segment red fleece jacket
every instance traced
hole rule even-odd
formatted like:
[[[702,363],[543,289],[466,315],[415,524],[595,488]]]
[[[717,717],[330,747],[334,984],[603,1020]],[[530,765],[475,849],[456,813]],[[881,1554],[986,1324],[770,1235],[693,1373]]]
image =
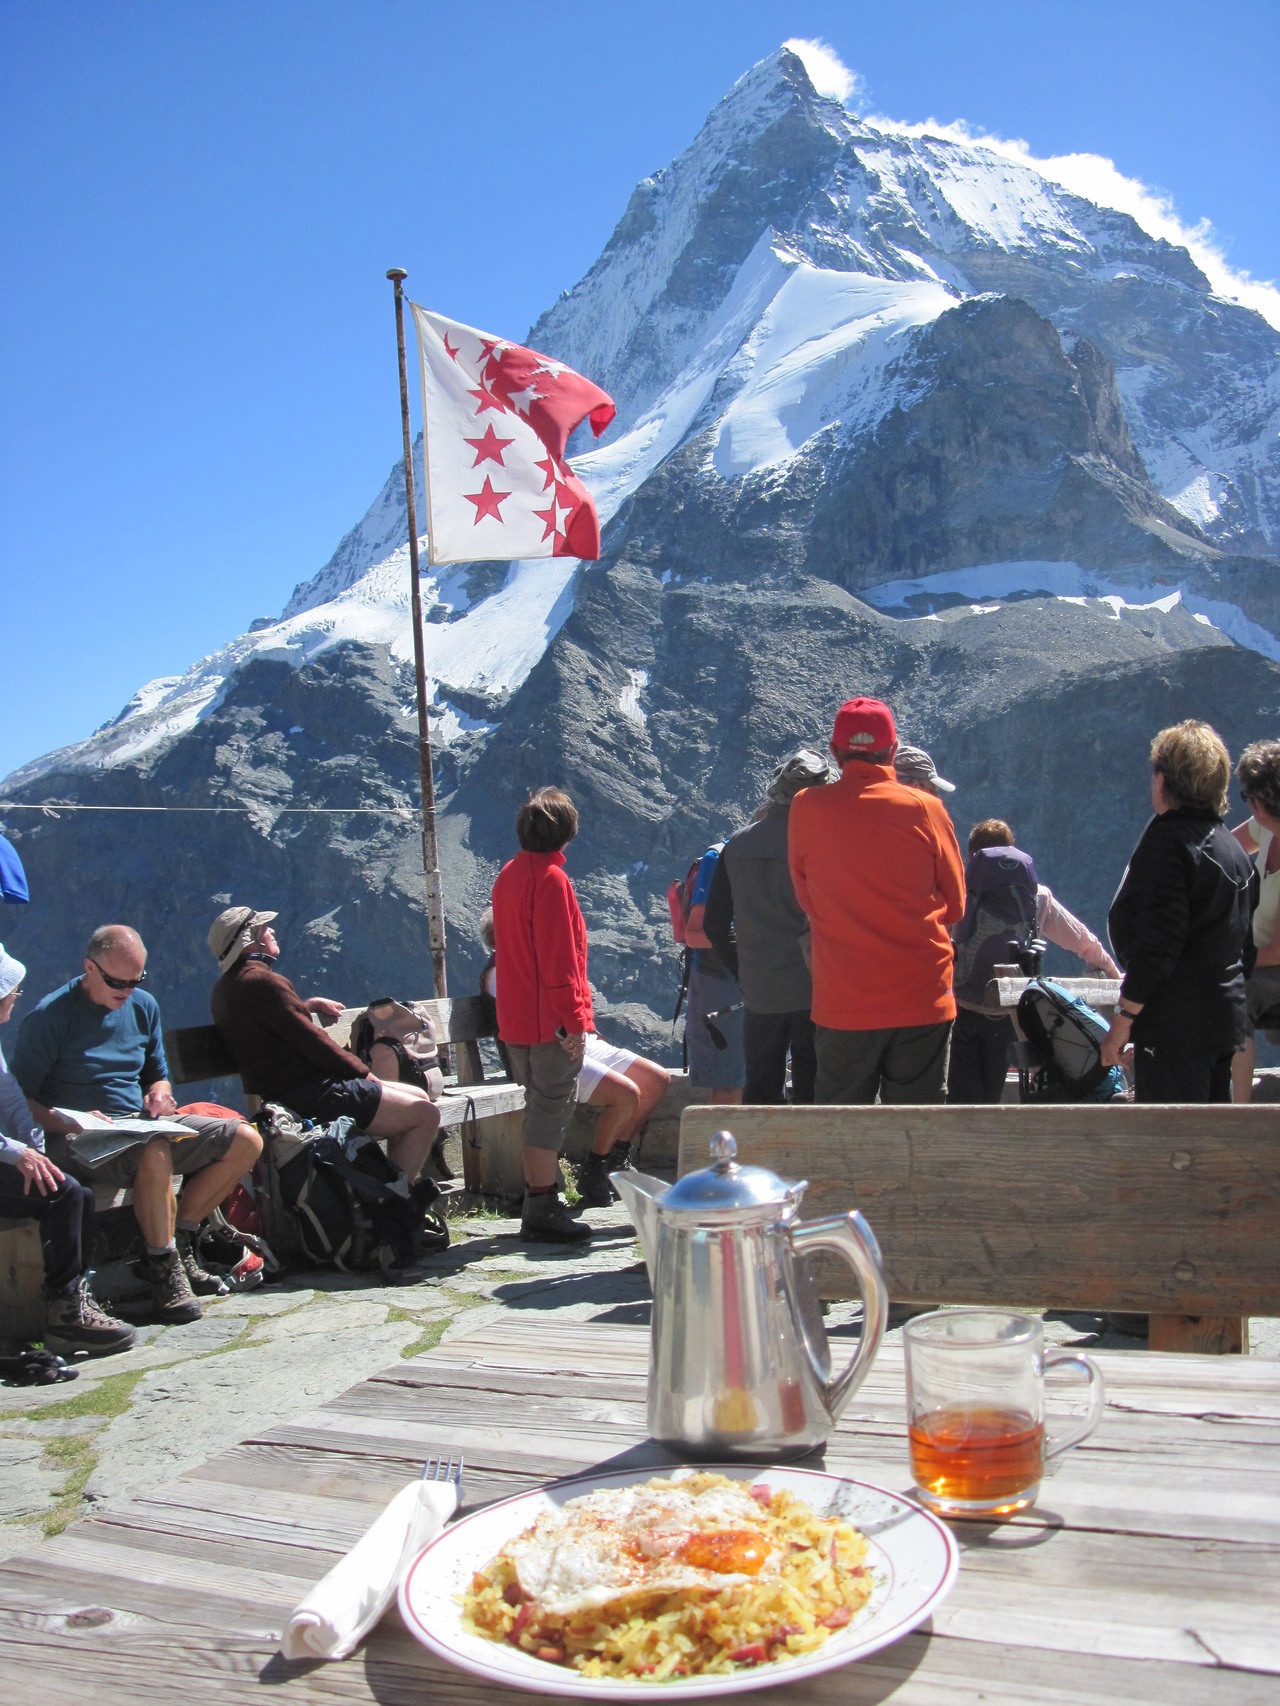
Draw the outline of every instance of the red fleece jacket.
[[[587,977],[587,945],[585,925],[571,882],[564,871],[564,854],[521,852],[499,872],[492,893],[496,957],[501,969],[497,992],[498,1034],[507,1045],[528,1046],[555,1041],[558,1027],[573,1035],[594,1031],[592,1002]]]

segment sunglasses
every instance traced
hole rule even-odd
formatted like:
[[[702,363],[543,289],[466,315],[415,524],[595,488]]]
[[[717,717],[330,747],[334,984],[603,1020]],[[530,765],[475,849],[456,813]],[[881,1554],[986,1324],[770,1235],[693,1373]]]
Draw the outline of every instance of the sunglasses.
[[[145,969],[136,979],[120,979],[107,974],[97,961],[90,957],[90,962],[95,968],[108,988],[117,991],[133,990],[144,984],[146,979]]]

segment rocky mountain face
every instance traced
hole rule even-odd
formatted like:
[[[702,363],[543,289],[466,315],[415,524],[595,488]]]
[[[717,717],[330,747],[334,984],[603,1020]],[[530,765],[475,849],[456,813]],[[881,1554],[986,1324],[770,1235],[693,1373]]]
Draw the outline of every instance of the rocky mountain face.
[[[926,746],[958,788],[951,804],[961,835],[982,815],[1006,816],[1060,898],[1097,930],[1147,812],[1146,747],[1156,728],[1187,715],[1209,718],[1234,750],[1275,728],[1280,651],[1276,556],[1280,546],[1280,336],[1255,314],[1214,296],[1186,252],[981,147],[868,124],[815,93],[800,60],[784,50],[747,73],[679,161],[640,186],[598,263],[533,328],[529,342],[588,373],[616,396],[620,416],[602,443],[575,461],[607,520],[600,563],[486,564],[427,573],[423,583],[453,991],[475,988],[478,919],[526,791],[549,780],[569,787],[583,815],[568,861],[587,915],[601,1029],[668,1056],[676,969],[663,891],[708,841],[746,820],[775,761],[798,742],[824,743],[836,704],[856,691],[889,699],[904,738]],[[103,731],[8,778],[5,800],[169,806],[171,816],[0,813],[28,866],[36,904],[3,918],[6,944],[28,961],[33,992],[73,974],[87,931],[110,914],[144,931],[169,1023],[200,1021],[215,970],[203,942],[211,917],[230,900],[279,909],[288,971],[303,990],[356,998],[427,991],[403,500],[396,469],[368,514],[284,610],[177,679],[152,683]]]

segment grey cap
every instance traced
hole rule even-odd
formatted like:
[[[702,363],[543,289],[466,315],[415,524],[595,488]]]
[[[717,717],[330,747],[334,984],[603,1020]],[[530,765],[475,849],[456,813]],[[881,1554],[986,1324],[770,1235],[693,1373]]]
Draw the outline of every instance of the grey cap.
[[[955,791],[955,784],[941,777],[937,772],[930,754],[919,747],[899,744],[893,761],[898,781],[904,785],[930,789],[935,792],[950,793]]]
[[[222,972],[228,970],[250,946],[255,931],[275,919],[279,914],[274,911],[255,912],[250,906],[229,907],[219,914],[208,932],[207,942]]]
[[[22,984],[26,974],[26,967],[22,962],[7,953],[0,944],[0,1001],[5,998]]]
[[[787,803],[802,789],[827,783],[831,778],[830,764],[825,756],[811,749],[801,747],[777,766],[766,792],[769,802]]]

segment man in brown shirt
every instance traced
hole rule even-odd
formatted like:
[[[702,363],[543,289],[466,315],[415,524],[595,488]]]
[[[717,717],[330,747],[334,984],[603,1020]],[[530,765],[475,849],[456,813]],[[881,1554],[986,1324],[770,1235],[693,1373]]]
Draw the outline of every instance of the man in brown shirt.
[[[315,1020],[334,1020],[342,1013],[342,1004],[319,997],[302,1000],[290,982],[273,969],[281,950],[270,922],[278,915],[241,906],[223,910],[209,932],[208,943],[223,973],[211,993],[212,1017],[236,1064],[247,1092],[284,1104],[300,1116],[325,1123],[346,1116],[361,1130],[387,1140],[387,1153],[412,1183],[430,1156],[439,1134],[440,1113],[425,1091],[414,1085],[382,1081],[356,1055],[340,1047]]]

